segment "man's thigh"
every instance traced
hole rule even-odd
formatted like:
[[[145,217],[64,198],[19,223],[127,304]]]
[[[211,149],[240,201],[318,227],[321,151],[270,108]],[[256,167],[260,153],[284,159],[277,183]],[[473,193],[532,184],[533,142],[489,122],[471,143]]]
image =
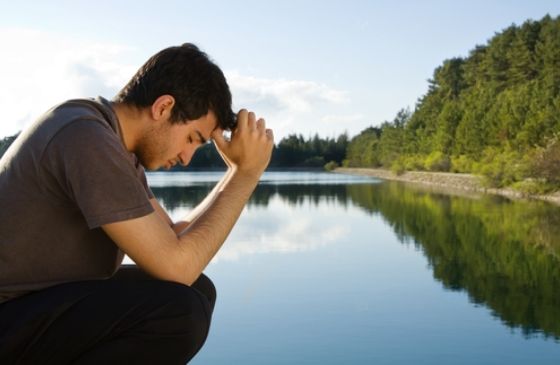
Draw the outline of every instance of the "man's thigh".
[[[213,304],[199,290],[177,283],[155,280],[136,268],[127,269],[113,279],[85,281],[62,284],[29,294],[0,305],[0,363],[70,363],[89,352],[128,336],[138,349],[140,355],[143,347],[155,355],[159,351],[173,355],[173,350],[164,347],[185,347],[184,341],[193,341],[193,346],[202,345],[207,335]],[[117,348],[126,349],[125,342]],[[156,348],[149,348],[153,344]]]
[[[128,265],[121,265],[118,271],[109,280],[129,281],[146,280],[158,280],[135,265]],[[203,272],[196,281],[190,286],[197,290],[207,298],[212,312],[217,298],[217,296],[215,287],[212,281],[211,281]]]

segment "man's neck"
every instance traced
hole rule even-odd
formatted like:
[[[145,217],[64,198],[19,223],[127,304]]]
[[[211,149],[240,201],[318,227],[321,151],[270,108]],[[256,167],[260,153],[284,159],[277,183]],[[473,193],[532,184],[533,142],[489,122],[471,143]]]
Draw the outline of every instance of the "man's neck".
[[[138,140],[145,126],[145,111],[139,108],[126,104],[113,102],[112,105],[118,120],[120,126],[121,136],[126,149],[130,152],[134,152]]]

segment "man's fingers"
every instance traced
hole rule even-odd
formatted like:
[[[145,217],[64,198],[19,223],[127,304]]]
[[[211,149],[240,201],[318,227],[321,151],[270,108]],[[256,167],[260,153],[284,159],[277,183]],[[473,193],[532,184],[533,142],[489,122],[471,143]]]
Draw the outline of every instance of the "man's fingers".
[[[248,114],[248,118],[247,123],[249,130],[254,130],[256,127],[256,117],[254,112],[249,112]]]
[[[248,128],[248,112],[246,109],[242,109],[238,112],[237,117],[237,129],[242,130],[244,130]]]
[[[261,118],[257,120],[256,125],[257,130],[262,131],[264,131],[266,127],[265,120],[262,118]]]
[[[274,141],[274,135],[272,129],[266,129],[265,132],[266,135],[269,140]]]

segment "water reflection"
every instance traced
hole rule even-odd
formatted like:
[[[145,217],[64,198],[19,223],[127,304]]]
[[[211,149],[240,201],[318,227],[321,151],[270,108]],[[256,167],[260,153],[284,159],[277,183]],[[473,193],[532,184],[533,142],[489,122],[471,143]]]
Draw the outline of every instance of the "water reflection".
[[[520,328],[527,337],[538,333],[560,339],[560,264],[559,259],[560,212],[558,208],[542,202],[512,201],[494,196],[484,196],[477,199],[469,199],[427,192],[397,183],[385,183],[370,187],[348,186],[348,193],[354,203],[372,212],[379,212],[393,228],[402,242],[414,242],[426,256],[437,280],[450,290],[466,290],[474,303],[487,305],[497,317],[510,327]]]
[[[316,185],[295,185],[283,184],[279,185],[267,184],[262,184],[257,187],[248,204],[249,207],[261,206],[266,207],[270,204],[270,200],[276,196],[292,206],[300,205],[307,202],[312,202],[316,207],[319,203],[328,202],[335,202],[341,205],[346,206],[349,202],[349,197],[347,194],[346,185],[337,184],[331,185],[326,184]],[[152,187],[152,190],[156,196],[164,205],[167,209],[172,210],[182,207],[193,207],[205,197],[213,187],[213,184],[201,184],[199,185],[180,187]]]
[[[223,247],[212,261],[216,263],[222,260],[234,261],[243,256],[270,253],[290,253],[314,250],[337,241],[341,237],[348,232],[349,227],[339,220],[340,210],[350,204],[345,185],[274,185],[264,184],[258,186],[251,198],[243,215],[243,224],[238,224],[228,239],[228,244]],[[156,187],[152,188],[157,198],[178,218],[204,198],[213,186],[208,184],[199,184],[194,186],[180,187]],[[312,216],[307,209],[291,209],[296,206],[300,208],[308,206],[313,212]],[[316,209],[320,204],[323,208],[336,206],[336,209]]]
[[[487,306],[498,319],[511,328],[519,328],[528,337],[538,335],[560,339],[560,264],[559,259],[560,209],[542,202],[510,201],[502,198],[487,196],[468,198],[435,193],[398,183],[385,182],[378,184],[322,184],[318,185],[266,184],[258,187],[248,206],[249,221],[254,220],[254,225],[249,224],[247,229],[254,232],[239,232],[243,235],[259,236],[232,251],[223,250],[222,259],[234,259],[240,255],[257,253],[261,251],[288,252],[313,248],[336,239],[351,227],[325,224],[322,217],[293,217],[287,208],[307,205],[336,206],[340,215],[340,207],[354,205],[382,217],[393,229],[401,242],[416,245],[425,255],[436,279],[448,289],[466,291],[473,303]],[[201,201],[213,186],[206,184],[183,187],[154,187],[153,191],[168,209],[189,208]],[[259,210],[274,206],[279,213],[271,222],[259,222]],[[304,230],[316,234],[305,244],[295,243]]]

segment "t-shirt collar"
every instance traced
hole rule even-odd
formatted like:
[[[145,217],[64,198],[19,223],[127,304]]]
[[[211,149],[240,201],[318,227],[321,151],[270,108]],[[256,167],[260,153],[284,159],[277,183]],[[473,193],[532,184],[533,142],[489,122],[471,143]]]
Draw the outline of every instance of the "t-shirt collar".
[[[111,127],[119,137],[124,147],[126,147],[120,123],[116,114],[114,110],[111,102],[102,96],[98,96],[94,100],[103,106],[106,110],[106,114],[110,123]]]

